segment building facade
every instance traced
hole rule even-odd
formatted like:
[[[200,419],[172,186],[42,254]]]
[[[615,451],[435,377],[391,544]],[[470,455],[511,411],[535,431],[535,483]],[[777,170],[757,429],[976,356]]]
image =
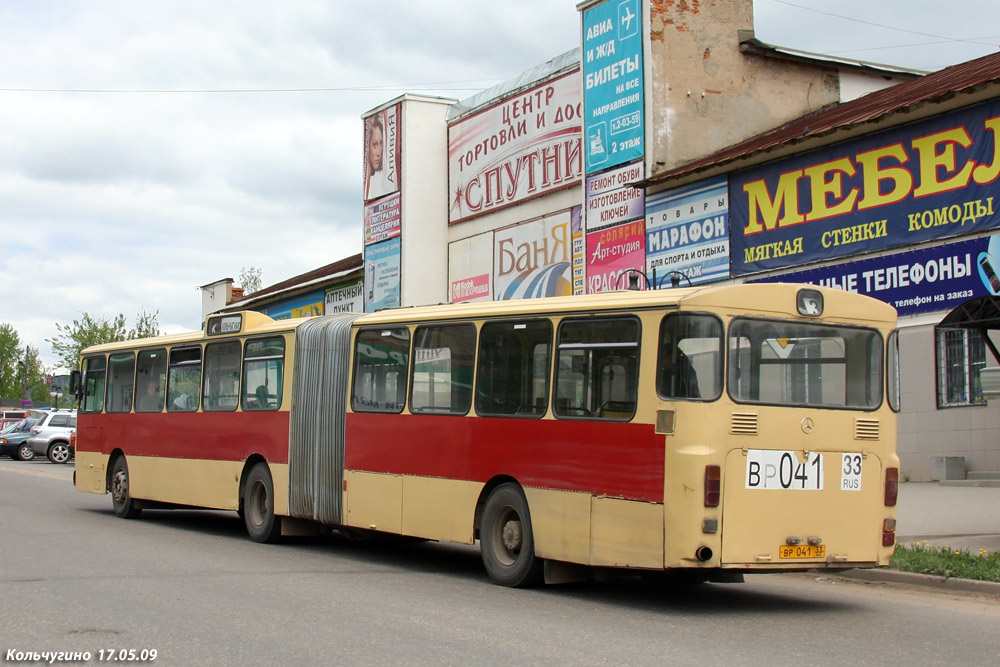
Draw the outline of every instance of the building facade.
[[[1000,409],[982,396],[980,370],[997,365],[988,326],[941,327],[949,313],[970,299],[1000,295],[1000,214],[996,182],[1000,169],[1000,56],[991,56],[930,74],[783,49],[754,39],[752,0],[719,0],[709,3],[663,3],[646,0],[596,0],[580,3],[581,46],[509,81],[462,101],[405,95],[364,113],[363,252],[344,280],[360,288],[363,310],[443,302],[540,297],[623,289],[631,280],[646,290],[711,282],[800,281],[864,293],[894,305],[900,313],[901,399],[899,450],[905,478],[930,480],[937,459],[961,459],[966,470],[1000,470]],[[253,307],[281,294],[292,317],[330,297],[304,281],[232,305]]]

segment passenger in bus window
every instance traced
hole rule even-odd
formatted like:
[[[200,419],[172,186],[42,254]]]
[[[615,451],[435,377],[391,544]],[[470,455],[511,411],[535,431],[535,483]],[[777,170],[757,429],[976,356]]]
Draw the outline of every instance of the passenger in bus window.
[[[146,381],[146,392],[138,399],[138,410],[142,412],[159,412],[162,408],[162,399],[160,395],[157,383],[153,381]]]
[[[701,398],[697,375],[692,364],[685,354],[677,347],[669,343],[665,343],[661,352],[660,365],[661,363],[659,389],[662,395],[673,398]]]

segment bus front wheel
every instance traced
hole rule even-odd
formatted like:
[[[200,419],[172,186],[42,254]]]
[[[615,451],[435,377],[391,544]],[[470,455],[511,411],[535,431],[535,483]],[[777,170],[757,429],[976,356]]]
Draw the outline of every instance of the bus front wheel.
[[[519,486],[515,484],[502,484],[491,492],[484,506],[480,535],[482,561],[489,576],[497,584],[512,587],[525,587],[540,584],[543,577],[543,560],[535,556],[531,523],[526,500]]]
[[[272,477],[266,464],[258,463],[250,471],[246,480],[243,504],[243,517],[249,535],[254,541],[262,543],[271,543],[276,541],[280,535],[280,519],[275,516],[274,509],[274,497]]]
[[[128,467],[124,454],[116,458],[112,467],[110,482],[110,491],[112,496],[114,511],[119,518],[134,519],[139,517],[142,510],[138,503],[131,497]]]

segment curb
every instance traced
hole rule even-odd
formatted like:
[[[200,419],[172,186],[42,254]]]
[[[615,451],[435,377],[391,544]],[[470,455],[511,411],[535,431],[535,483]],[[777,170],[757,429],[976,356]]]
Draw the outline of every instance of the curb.
[[[838,573],[835,576],[864,581],[907,584],[950,591],[972,592],[1000,596],[1000,582],[991,582],[960,578],[948,578],[936,575],[929,575],[899,571],[894,569],[853,569]],[[817,574],[823,571],[816,570]]]

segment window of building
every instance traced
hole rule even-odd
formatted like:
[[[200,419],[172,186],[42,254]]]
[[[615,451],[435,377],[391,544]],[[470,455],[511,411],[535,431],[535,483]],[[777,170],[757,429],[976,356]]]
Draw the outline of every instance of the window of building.
[[[106,405],[107,413],[127,412],[131,411],[134,384],[135,355],[131,352],[110,354],[108,368],[109,372]]]
[[[556,416],[627,420],[635,416],[639,363],[639,321],[632,317],[572,320],[565,320],[560,327],[556,376],[556,396],[554,409]]]
[[[84,371],[83,378],[84,396],[82,406],[83,412],[99,413],[104,409],[105,383],[107,363],[106,358],[102,356],[87,358],[84,362]]]
[[[244,372],[242,406],[244,410],[277,410],[281,407],[283,392],[283,380],[284,338],[271,338],[251,340],[246,343],[244,359]]]
[[[467,414],[471,407],[473,374],[475,354],[476,330],[472,324],[450,325],[419,326],[414,336],[412,387],[410,410],[415,413]]]
[[[523,322],[494,322],[483,325],[480,336],[476,405],[477,412],[482,415],[525,416],[540,417],[545,414],[548,397],[552,333],[552,325],[547,319]]]
[[[188,348],[174,348],[170,353],[168,372],[167,410],[173,412],[196,411],[198,407],[200,391],[201,371],[201,347],[190,347]]]
[[[984,404],[980,382],[980,370],[986,366],[985,344],[980,331],[969,329],[940,328],[936,330],[937,385],[938,407],[952,407]]]
[[[166,363],[167,355],[165,349],[157,349],[153,350],[143,350],[139,352],[137,360],[135,412],[160,412],[163,407],[163,399],[165,387]]]
[[[405,401],[410,339],[409,331],[405,327],[363,330],[358,333],[355,345],[352,409],[358,412],[375,412],[398,413],[402,411]]]
[[[202,400],[203,410],[210,411],[235,411],[239,398],[241,355],[242,349],[239,341],[229,341],[225,342],[206,344],[205,353],[203,392]]]

